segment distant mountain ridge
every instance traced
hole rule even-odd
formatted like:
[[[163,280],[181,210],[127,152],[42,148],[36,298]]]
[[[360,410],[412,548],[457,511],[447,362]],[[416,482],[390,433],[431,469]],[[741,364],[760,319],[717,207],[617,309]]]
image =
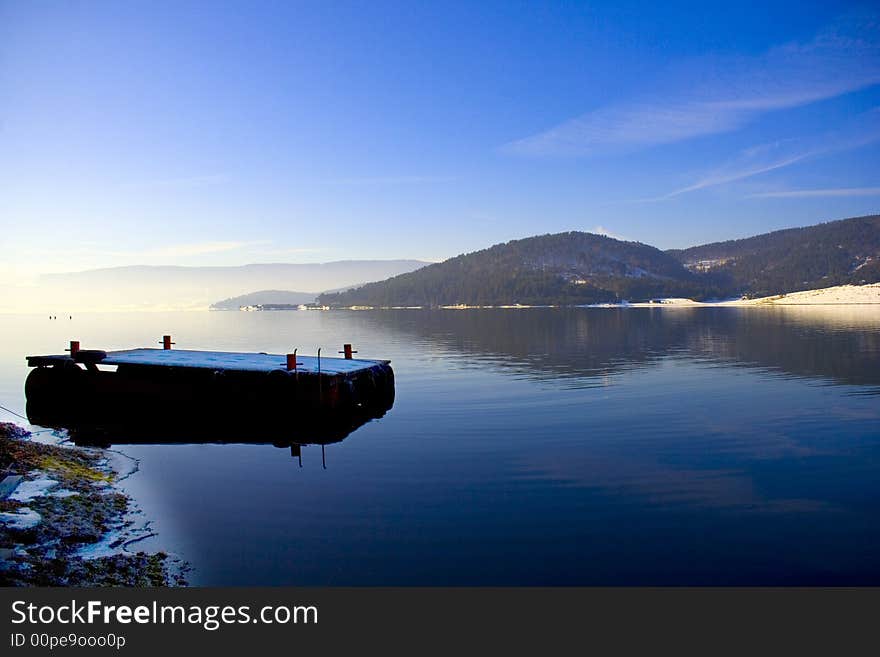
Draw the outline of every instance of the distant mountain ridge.
[[[651,246],[584,232],[551,234],[510,241],[345,292],[319,295],[319,303],[335,306],[367,305],[372,306],[508,305],[583,304],[677,296],[701,299],[746,295],[757,296],[849,283],[880,281],[880,215],[843,220],[681,250],[662,251]]]
[[[320,292],[383,279],[414,270],[429,263],[416,260],[348,260],[323,263],[289,264],[285,263],[218,267],[144,266],[140,265],[43,275],[38,282],[39,302],[49,312],[63,312],[67,310],[121,310],[206,309],[218,300],[251,293],[257,290],[301,290],[316,295]]]
[[[319,294],[282,290],[263,290],[222,300],[210,305],[211,310],[238,310],[242,307],[272,304],[273,305],[297,305],[314,303]]]

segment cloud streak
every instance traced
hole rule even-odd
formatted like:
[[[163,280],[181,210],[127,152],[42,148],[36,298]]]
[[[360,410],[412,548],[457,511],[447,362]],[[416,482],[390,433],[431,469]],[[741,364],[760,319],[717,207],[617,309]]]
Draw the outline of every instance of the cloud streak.
[[[9,280],[36,281],[39,276],[52,273],[81,271],[128,265],[162,265],[203,266],[211,264],[234,265],[272,261],[277,262],[286,261],[288,257],[333,250],[322,247],[291,247],[268,240],[235,241],[234,240],[178,243],[127,249],[112,248],[109,244],[89,241],[67,243],[64,248],[42,247],[35,249],[21,249],[15,262],[0,264],[0,279]]]
[[[784,140],[755,146],[744,150],[725,163],[701,175],[692,183],[658,196],[628,200],[623,203],[646,203],[668,201],[682,195],[728,184],[792,166],[803,162],[835,153],[862,147],[880,140],[880,108],[876,108],[857,117],[842,129],[828,132],[808,138]]]
[[[366,177],[337,178],[317,181],[318,184],[348,186],[384,186],[443,183],[452,182],[457,178],[450,176],[412,175],[410,176],[388,176]]]
[[[684,194],[741,180],[765,173],[784,168],[805,160],[817,154],[816,152],[808,151],[785,156],[769,161],[749,163],[750,157],[740,158],[729,165],[714,172],[687,186],[665,194],[661,199],[671,199]]]
[[[182,257],[195,256],[225,252],[242,249],[248,247],[267,243],[264,241],[213,241],[207,242],[169,245],[144,251],[139,254],[148,257]]]
[[[624,200],[622,203],[636,204],[669,201],[685,194],[723,185],[787,167],[817,155],[817,152],[806,151],[797,153],[768,155],[758,156],[748,151],[745,151],[728,163],[704,175],[696,181],[686,186],[658,196]]]
[[[528,156],[581,156],[605,152],[626,151],[736,130],[763,113],[795,107],[841,95],[880,83],[880,21],[873,15],[828,28],[807,43],[792,43],[777,47],[759,56],[722,59],[704,58],[675,68],[657,84],[654,92],[629,101],[604,106],[539,133],[507,144],[502,150],[514,154]]]
[[[748,198],[802,198],[825,197],[849,197],[872,196],[880,196],[880,187],[851,187],[848,188],[806,189],[775,191],[751,194]]]
[[[134,189],[173,188],[187,188],[217,185],[223,184],[229,181],[229,176],[225,174],[212,174],[206,175],[186,176],[182,177],[134,181],[123,184],[123,187]]]

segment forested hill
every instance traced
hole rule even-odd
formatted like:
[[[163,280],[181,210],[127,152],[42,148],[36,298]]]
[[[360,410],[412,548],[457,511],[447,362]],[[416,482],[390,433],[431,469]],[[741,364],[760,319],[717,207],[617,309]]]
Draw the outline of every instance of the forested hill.
[[[382,281],[339,293],[321,295],[318,302],[334,306],[370,305],[375,306],[504,305],[577,304],[640,300],[664,296],[682,296],[700,300],[744,295],[761,296],[848,283],[880,282],[880,216],[876,215],[830,222],[809,227],[783,230],[748,238],[664,252],[650,246],[583,232],[552,234],[516,240],[460,256]]]
[[[338,306],[365,305],[377,306],[436,305],[571,304],[607,302],[636,297],[678,294],[703,295],[707,293],[700,277],[690,272],[673,256],[648,245],[617,240],[605,236],[579,232],[569,232],[516,240],[464,255],[408,273],[342,293],[321,295],[318,302]]]
[[[781,230],[748,238],[715,243],[669,252],[688,268],[732,293],[746,293],[752,296],[759,296],[817,288],[849,283],[864,283],[880,281],[880,214],[829,222],[807,227]]]

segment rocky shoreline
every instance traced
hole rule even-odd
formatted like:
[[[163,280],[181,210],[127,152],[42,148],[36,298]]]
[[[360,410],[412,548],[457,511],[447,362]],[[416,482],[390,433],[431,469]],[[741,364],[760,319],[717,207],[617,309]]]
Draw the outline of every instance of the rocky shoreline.
[[[131,547],[150,535],[149,526],[131,499],[120,490],[118,483],[124,476],[102,450],[46,444],[35,441],[29,431],[10,423],[0,423],[0,586],[186,586],[187,563],[162,552],[133,551]]]

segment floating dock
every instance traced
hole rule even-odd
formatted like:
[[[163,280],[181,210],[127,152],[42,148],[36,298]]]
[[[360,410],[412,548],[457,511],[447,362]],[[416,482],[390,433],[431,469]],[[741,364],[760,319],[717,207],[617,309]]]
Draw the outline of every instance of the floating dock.
[[[394,403],[394,375],[388,360],[355,359],[350,345],[343,345],[344,358],[298,355],[296,351],[290,354],[248,353],[172,349],[171,336],[163,336],[163,347],[110,351],[80,349],[80,342],[72,341],[67,354],[27,356],[28,365],[34,368],[25,382],[28,420],[36,424],[84,430],[120,426],[129,428],[218,427],[231,432],[246,426],[286,426],[314,432],[315,427],[325,427],[330,434],[384,414]]]

